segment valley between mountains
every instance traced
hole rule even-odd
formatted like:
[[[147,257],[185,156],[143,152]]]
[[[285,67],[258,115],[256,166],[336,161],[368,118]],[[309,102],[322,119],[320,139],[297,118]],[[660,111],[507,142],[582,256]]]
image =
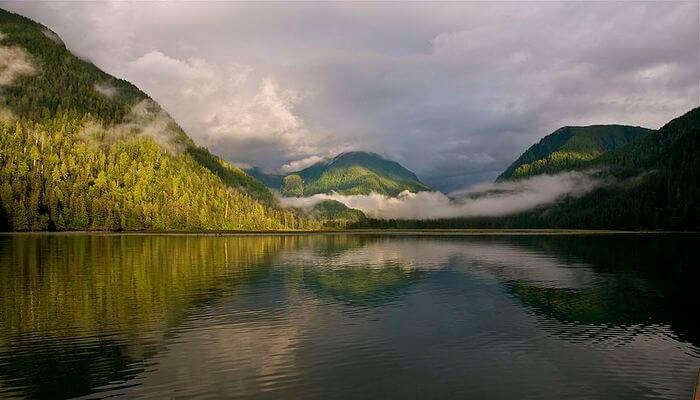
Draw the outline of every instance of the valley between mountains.
[[[280,174],[253,167],[245,171],[196,144],[172,117],[156,102],[133,84],[110,75],[70,52],[55,32],[27,18],[0,9],[0,230],[14,231],[244,231],[307,230],[347,228],[535,228],[699,230],[700,166],[700,108],[685,110],[658,130],[620,125],[565,126],[549,134],[530,147],[492,182],[446,194],[435,191],[413,172],[382,155],[357,149],[336,155],[298,171]]]

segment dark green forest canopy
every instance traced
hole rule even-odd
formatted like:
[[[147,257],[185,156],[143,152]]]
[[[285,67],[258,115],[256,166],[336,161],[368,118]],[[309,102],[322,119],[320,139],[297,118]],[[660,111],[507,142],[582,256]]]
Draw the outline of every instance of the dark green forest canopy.
[[[3,35],[2,46],[17,47],[27,52],[37,73],[17,76],[13,84],[2,86],[1,104],[12,111],[17,115],[33,121],[40,121],[60,113],[75,117],[79,117],[88,113],[107,127],[123,121],[134,105],[149,96],[127,81],[115,78],[99,69],[91,63],[81,59],[70,53],[62,42],[47,28],[24,17],[0,9],[0,31]],[[98,88],[107,88],[109,95],[104,94],[95,89],[96,84]]]
[[[259,181],[269,188],[280,190],[283,184],[284,175],[272,174],[266,173],[261,169],[257,167],[253,167],[245,170],[245,172]]]
[[[324,222],[324,226],[344,228],[351,224],[357,223],[365,219],[365,214],[361,211],[356,209],[352,209],[340,202],[333,200],[326,200],[316,204],[311,210],[309,214],[316,219]]]
[[[243,171],[213,155],[205,148],[196,146],[173,119],[144,93],[129,82],[115,78],[90,63],[71,54],[60,39],[45,27],[19,15],[0,10],[0,49],[15,57],[7,62],[19,62],[19,73],[5,74],[0,86],[0,228],[14,230],[249,230],[309,229],[319,226],[317,222],[279,207],[269,189]]]
[[[527,150],[497,178],[498,181],[528,177],[544,173],[554,173],[577,168],[607,152],[623,146],[652,131],[646,128],[618,125],[593,125],[584,127],[562,127],[544,138]]]
[[[0,9],[0,54],[7,57],[0,58],[0,230],[243,230],[316,229],[322,224],[298,211],[281,209],[268,187],[245,172],[196,145],[166,111],[131,83],[114,77],[72,54],[52,31],[24,17]],[[639,127],[612,125],[561,128],[530,148],[498,178],[504,180],[581,169],[608,183],[582,196],[562,198],[555,204],[504,217],[465,218],[433,221],[382,221],[360,218],[360,213],[334,203],[322,203],[310,211],[315,216],[361,227],[454,228],[464,227],[543,228],[700,229],[698,199],[700,195],[698,131],[700,127],[700,109],[696,108],[655,131]],[[372,153],[349,152],[294,173],[301,179],[290,179],[290,196],[308,196],[319,193],[366,194],[374,192],[396,197],[401,192],[430,190],[416,175],[397,163]],[[281,188],[285,175],[265,175],[255,170],[269,187]]]
[[[579,197],[567,197],[552,205],[541,206],[532,210],[502,217],[479,217],[436,220],[366,220],[358,222],[354,227],[399,228],[568,228],[700,230],[700,156],[700,108],[696,108],[672,120],[657,131],[647,131],[636,135],[637,139],[573,167],[591,173],[593,177],[609,183]]]

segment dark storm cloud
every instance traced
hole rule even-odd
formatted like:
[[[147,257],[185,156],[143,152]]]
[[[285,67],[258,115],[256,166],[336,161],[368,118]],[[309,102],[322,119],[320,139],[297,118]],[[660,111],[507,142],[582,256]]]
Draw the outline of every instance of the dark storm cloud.
[[[604,2],[339,4],[291,3],[286,4],[210,3],[70,3],[6,3],[2,6],[38,20],[59,34],[71,49],[111,73],[134,82],[161,103],[196,140],[232,161],[277,169],[293,161],[296,166],[348,149],[378,151],[403,163],[437,188],[451,190],[495,177],[527,147],[562,125],[618,123],[655,127],[699,104],[698,2]]]

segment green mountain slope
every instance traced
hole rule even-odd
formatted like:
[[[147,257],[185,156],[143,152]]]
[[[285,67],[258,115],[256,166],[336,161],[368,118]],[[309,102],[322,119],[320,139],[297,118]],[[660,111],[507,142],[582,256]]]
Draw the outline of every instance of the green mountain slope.
[[[521,178],[544,173],[554,173],[579,167],[607,152],[625,145],[633,141],[642,135],[653,132],[645,128],[619,125],[593,125],[584,127],[564,127],[545,137],[538,143],[532,146],[526,151],[498,177],[496,181]]]
[[[47,28],[19,15],[0,10],[0,228],[14,230],[76,230],[87,229],[130,230],[292,229],[312,227],[317,223],[280,209],[270,191],[262,184],[244,172],[197,146],[160,106],[129,82],[115,78],[69,52],[61,40]]]
[[[700,108],[696,108],[671,121],[658,130],[646,133],[633,142],[602,155],[582,167],[595,167],[601,170],[596,176],[614,184],[605,185],[579,198],[568,198],[552,206],[532,211],[522,216],[532,224],[575,227],[646,229],[700,230],[700,131]]]
[[[333,200],[326,200],[316,204],[311,210],[309,214],[316,219],[324,222],[324,226],[344,228],[346,225],[356,223],[366,218],[362,211],[356,209],[352,209],[340,202]]]
[[[329,160],[317,163],[300,171],[283,176],[261,174],[259,170],[253,170],[249,171],[270,184],[280,185],[271,187],[280,189],[283,195],[296,196],[309,196],[320,193],[337,192],[343,194],[368,194],[374,192],[391,196],[395,196],[405,190],[413,192],[431,190],[429,186],[421,182],[416,175],[396,162],[386,159],[375,153],[363,152],[345,152]],[[298,182],[294,176],[300,176],[302,183],[300,188]]]
[[[568,228],[700,230],[700,136],[700,108],[696,108],[672,120],[657,131],[652,131],[641,134],[638,139],[580,165],[580,168],[598,170],[592,176],[605,183],[598,188],[580,197],[567,197],[554,204],[539,207],[522,213],[501,217],[456,218],[436,221],[387,221],[365,220],[355,226],[360,227],[445,228]]]

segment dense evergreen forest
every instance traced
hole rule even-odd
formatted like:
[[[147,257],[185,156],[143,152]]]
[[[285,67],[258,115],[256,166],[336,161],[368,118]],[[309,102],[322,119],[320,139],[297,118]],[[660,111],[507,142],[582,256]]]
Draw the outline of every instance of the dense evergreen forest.
[[[646,128],[617,125],[595,125],[583,127],[562,127],[544,138],[538,143],[532,146],[527,150],[496,179],[499,181],[522,178],[545,173],[554,173],[577,168],[583,166],[605,153],[623,146],[652,131]]]
[[[294,197],[311,196],[315,194],[335,192],[348,195],[378,193],[390,196],[395,196],[406,190],[414,192],[431,190],[429,186],[421,182],[415,174],[394,161],[388,160],[377,154],[366,152],[355,151],[342,153],[331,159],[317,163],[299,171],[291,173],[285,176],[264,174],[259,169],[252,169],[248,171],[271,187],[279,189],[283,195]]]
[[[324,227],[393,228],[579,228],[656,229],[700,229],[697,200],[700,196],[698,131],[700,127],[700,109],[695,109],[654,131],[638,127],[611,125],[561,128],[529,149],[499,176],[499,180],[519,179],[534,175],[575,169],[591,171],[606,184],[580,197],[567,197],[554,204],[508,216],[414,221],[373,220],[337,202],[323,202],[308,210],[282,210],[270,189],[254,177],[196,145],[162,108],[131,83],[114,77],[70,53],[55,33],[24,17],[0,9],[0,217],[0,230],[263,230],[316,229]],[[308,196],[319,193],[363,194],[378,193],[394,197],[403,191],[431,190],[417,176],[397,163],[372,153],[350,152],[284,176],[252,172],[287,196]]]
[[[70,53],[58,36],[43,26],[21,16],[0,9],[0,54],[9,56],[0,63],[0,225],[1,230],[269,230],[318,228],[321,224],[294,211],[280,209],[269,189],[246,173],[197,146],[160,106],[129,82],[115,78]]]
[[[700,230],[700,148],[700,108],[696,108],[671,121],[657,131],[645,132],[633,141],[579,165],[579,169],[596,169],[594,176],[610,183],[580,197],[567,197],[556,203],[513,215],[498,217],[461,218],[437,220],[383,220],[367,219],[352,225],[359,228],[566,228]],[[569,165],[563,165],[562,170],[569,169]]]
[[[324,227],[331,228],[346,228],[365,219],[366,218],[363,212],[359,210],[349,208],[344,204],[338,201],[332,200],[325,200],[313,206],[309,213],[315,220],[323,221]]]
[[[169,154],[150,139],[138,138],[110,143],[88,143],[81,138],[82,121],[60,116],[41,124],[17,122],[13,125],[6,123],[0,124],[0,157],[2,164],[0,171],[0,222],[2,229],[21,230],[272,230],[317,228],[318,223],[285,210],[265,205],[247,194],[224,184],[218,176],[202,167],[188,154]]]

